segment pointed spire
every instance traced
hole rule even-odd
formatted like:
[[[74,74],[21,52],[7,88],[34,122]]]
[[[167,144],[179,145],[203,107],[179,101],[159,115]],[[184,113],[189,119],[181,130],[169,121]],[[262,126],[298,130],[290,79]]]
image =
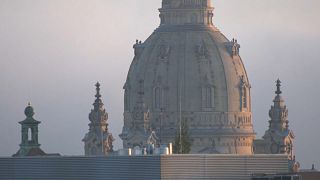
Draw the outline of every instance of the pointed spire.
[[[277,91],[275,93],[279,96],[281,93],[282,95],[281,86],[281,81],[279,79],[276,81]]]
[[[95,97],[98,99],[102,98],[101,97],[100,90],[100,84],[98,81],[95,86],[96,86],[96,93]]]
[[[103,106],[105,105],[102,102],[100,91],[100,84],[98,81],[95,85],[96,89],[96,93],[95,96],[96,98],[94,104],[93,102],[94,107],[91,111],[89,115],[89,121],[90,119],[89,128],[89,132],[87,133],[82,141],[85,143],[85,155],[88,156],[106,155],[111,152],[113,152],[113,147],[112,143],[114,140],[111,133],[109,133],[108,128],[108,114]]]
[[[266,145],[266,153],[279,154],[285,154],[290,155],[289,158],[290,160],[294,159],[293,156],[293,141],[295,137],[293,133],[289,128],[288,113],[288,109],[285,104],[284,100],[280,95],[282,94],[281,87],[281,81],[278,79],[276,82],[276,87],[277,87],[275,92],[276,96],[273,101],[274,103],[269,111],[269,115],[270,119],[269,124],[269,129],[268,129],[263,137],[265,141]]]
[[[96,96],[95,94],[96,99],[93,105],[94,105],[94,109],[97,110],[101,108],[102,108],[103,104],[101,99],[100,88],[100,84],[98,81],[95,86],[96,86]]]

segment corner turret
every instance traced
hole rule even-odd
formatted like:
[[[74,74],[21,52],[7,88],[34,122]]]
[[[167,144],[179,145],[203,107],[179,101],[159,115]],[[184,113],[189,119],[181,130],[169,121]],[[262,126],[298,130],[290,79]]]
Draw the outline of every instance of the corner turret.
[[[26,156],[43,156],[47,154],[40,148],[40,145],[38,139],[38,126],[41,122],[34,119],[33,117],[35,113],[34,112],[34,108],[32,107],[30,102],[29,102],[27,107],[25,108],[24,113],[26,115],[26,119],[18,123],[21,124],[21,141],[20,148],[17,153],[13,155],[13,157]]]
[[[96,98],[93,104],[94,108],[89,115],[90,124],[89,125],[89,132],[87,133],[82,141],[85,143],[85,148],[84,146],[86,156],[97,156],[108,155],[108,154],[113,152],[113,143],[114,139],[111,133],[109,133],[107,119],[108,121],[108,114],[103,106],[105,106],[104,105],[101,99],[100,88],[100,84],[98,81],[95,86],[96,86],[96,94],[95,96]]]
[[[289,128],[288,114],[288,110],[282,97],[281,96],[282,93],[281,88],[281,81],[278,79],[276,82],[276,89],[275,93],[276,95],[272,103],[274,103],[269,111],[269,116],[270,118],[269,123],[269,127],[262,139],[254,140],[254,150],[256,154],[287,154],[290,161],[294,161],[295,159],[293,151],[293,143],[295,137],[293,133]]]

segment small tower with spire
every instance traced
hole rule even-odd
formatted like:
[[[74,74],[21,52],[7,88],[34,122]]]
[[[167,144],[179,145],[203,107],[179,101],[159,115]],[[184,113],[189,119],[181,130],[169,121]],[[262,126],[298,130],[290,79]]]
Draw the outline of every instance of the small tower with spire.
[[[89,132],[87,133],[82,141],[83,141],[85,145],[84,150],[85,148],[85,155],[88,156],[102,156],[107,155],[112,152],[113,152],[113,143],[114,139],[111,133],[109,133],[107,119],[108,121],[108,114],[103,106],[105,106],[104,105],[101,99],[100,88],[100,84],[98,81],[95,86],[96,86],[96,94],[95,96],[96,98],[93,104],[94,108],[91,111],[89,115],[89,121],[90,119],[89,128]]]
[[[18,123],[21,124],[21,141],[20,148],[17,153],[13,155],[13,157],[26,156],[43,156],[47,154],[40,148],[40,145],[38,139],[38,126],[41,122],[34,119],[33,117],[35,113],[33,107],[32,108],[30,101],[25,109],[24,114],[26,115],[26,119]]]
[[[269,122],[269,128],[265,133],[263,137],[266,147],[265,145],[265,150],[267,153],[274,154],[288,154],[289,158],[292,160],[294,159],[293,150],[293,142],[295,137],[293,133],[289,128],[288,114],[288,110],[281,95],[282,94],[281,87],[281,81],[278,79],[276,82],[276,88],[277,86],[275,93],[276,95],[273,101],[274,103],[269,112],[270,121]]]

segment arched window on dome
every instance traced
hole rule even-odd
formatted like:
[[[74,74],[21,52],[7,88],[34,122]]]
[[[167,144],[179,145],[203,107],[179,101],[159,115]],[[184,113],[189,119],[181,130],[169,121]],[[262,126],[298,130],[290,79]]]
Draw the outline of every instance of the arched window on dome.
[[[213,108],[214,106],[214,87],[210,86],[204,86],[206,87],[202,87],[202,106],[204,109],[204,110],[208,108]]]
[[[250,91],[250,85],[246,82],[246,78],[242,75],[240,78],[239,95],[240,95],[239,98],[240,103],[239,101],[239,103],[241,111],[249,111],[250,109],[250,101],[249,97],[250,99],[250,94],[249,89]]]
[[[206,102],[206,107],[212,107],[212,88],[211,87],[207,87],[206,90],[206,97],[207,95]]]
[[[248,109],[248,100],[247,96],[248,98],[247,88],[245,87],[243,87],[242,102],[242,107],[246,109],[247,107]]]
[[[157,86],[154,90],[154,108],[157,109],[161,109],[162,105],[162,88],[158,87]]]

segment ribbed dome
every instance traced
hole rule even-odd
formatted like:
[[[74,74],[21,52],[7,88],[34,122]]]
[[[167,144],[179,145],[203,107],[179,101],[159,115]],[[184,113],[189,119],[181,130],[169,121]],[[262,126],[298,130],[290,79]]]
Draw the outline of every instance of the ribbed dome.
[[[187,7],[182,9],[174,9],[172,5],[173,1],[164,1],[161,10],[162,24],[145,42],[138,42],[134,45],[135,56],[129,71],[127,81],[124,86],[125,92],[125,101],[124,124],[123,133],[119,136],[123,139],[124,147],[146,144],[144,139],[151,128],[157,130],[157,135],[161,138],[163,143],[173,142],[179,126],[180,119],[186,120],[189,126],[192,143],[192,153],[222,153],[251,154],[254,135],[251,118],[250,95],[250,85],[239,52],[240,45],[234,40],[230,41],[212,25],[212,9],[206,0],[177,0],[176,8]]]

